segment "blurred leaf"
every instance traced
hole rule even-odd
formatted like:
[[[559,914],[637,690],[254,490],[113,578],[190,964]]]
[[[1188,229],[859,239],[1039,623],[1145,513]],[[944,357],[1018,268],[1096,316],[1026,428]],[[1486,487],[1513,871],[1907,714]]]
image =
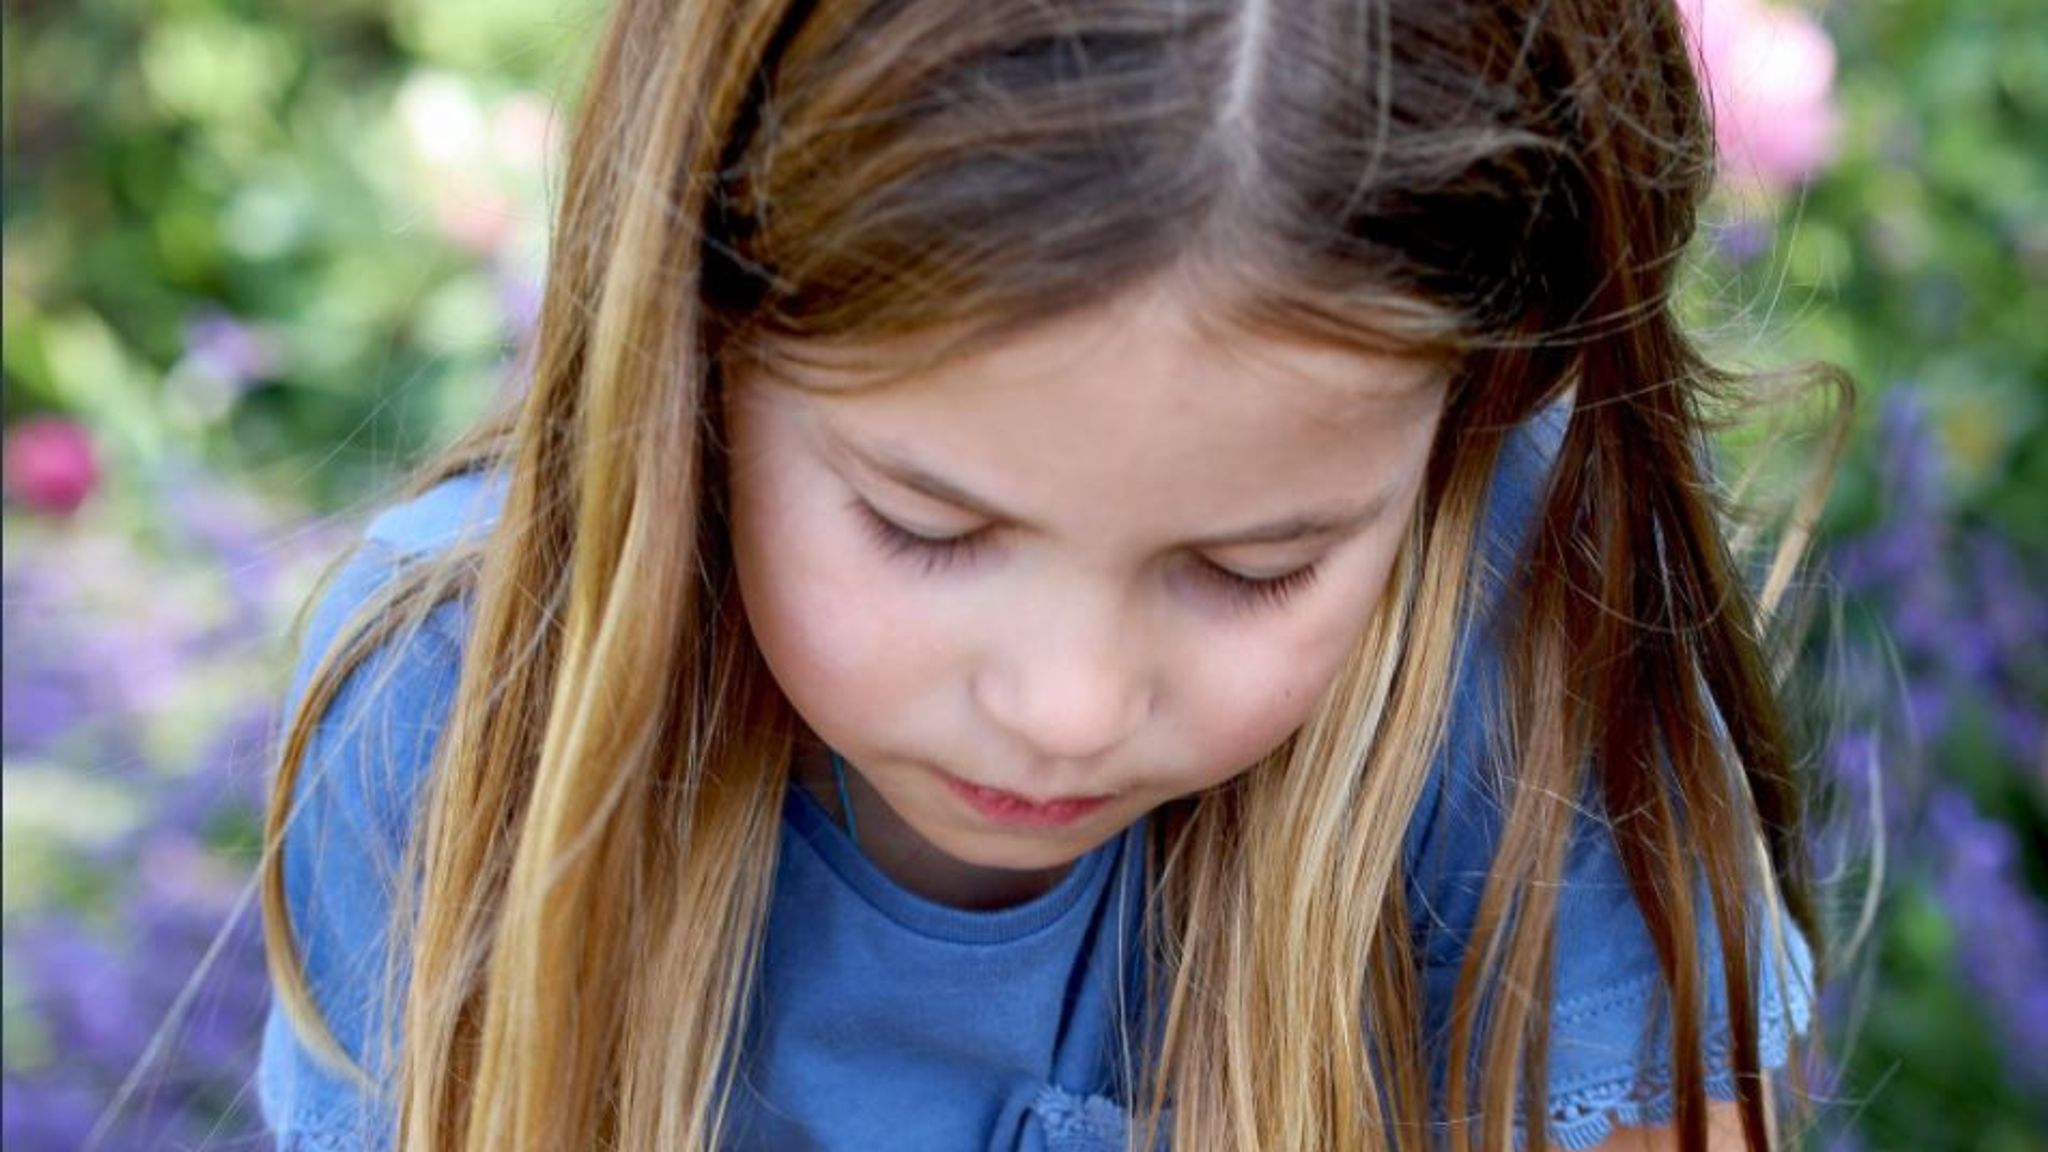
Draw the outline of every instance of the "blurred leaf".
[[[215,13],[167,19],[151,28],[141,50],[140,65],[151,96],[164,111],[220,129],[245,130],[265,124],[272,118],[296,63],[289,36],[275,28],[239,22]]]
[[[14,761],[0,774],[0,829],[4,829],[6,866],[0,880],[0,910],[10,917],[23,913],[54,894],[63,893],[76,870],[79,852],[112,842],[135,831],[148,816],[138,795],[119,779],[100,779],[73,766]]]
[[[131,461],[147,465],[161,458],[163,447],[162,428],[156,416],[149,374],[130,357],[104,322],[90,313],[80,312],[52,317],[23,335],[40,343],[40,352],[48,368],[48,387],[58,403],[93,426]]]
[[[462,69],[511,76],[559,80],[577,61],[564,47],[589,39],[605,6],[592,0],[467,0],[393,0],[392,11],[397,36],[424,60]]]

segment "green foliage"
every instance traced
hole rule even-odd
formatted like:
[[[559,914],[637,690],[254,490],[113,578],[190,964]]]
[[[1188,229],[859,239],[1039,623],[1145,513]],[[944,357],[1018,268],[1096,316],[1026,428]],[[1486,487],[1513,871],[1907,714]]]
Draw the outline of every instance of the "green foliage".
[[[2048,313],[2048,93],[2048,38],[2039,34],[2037,6],[2025,0],[1889,0],[1834,7],[1823,14],[1841,55],[1837,94],[1844,119],[1838,161],[1804,195],[1777,207],[1777,245],[1745,268],[1727,291],[1764,319],[1772,354],[1810,357],[1846,368],[1862,389],[1864,428],[1890,388],[1913,387],[1934,416],[1957,503],[2030,549],[2039,549],[2048,513]],[[1868,526],[1882,514],[1869,481],[1881,473],[1866,434],[1833,511],[1836,527]]]
[[[545,97],[534,81],[571,75],[569,17],[534,4],[324,4],[279,12],[205,0],[153,5],[92,0],[73,6],[26,6],[8,25],[5,204],[6,417],[57,409],[89,422],[112,458],[115,482],[147,484],[165,457],[197,454],[268,489],[299,493],[321,506],[359,502],[396,468],[466,424],[499,389],[507,351],[520,334],[506,301],[532,295],[542,255]],[[193,346],[220,319],[233,323],[240,350]]]
[[[1823,553],[1839,560],[1852,604],[1850,645],[1896,659],[1888,689],[1862,703],[1879,727],[1916,737],[1890,746],[1886,908],[1865,954],[1853,957],[1833,1011],[1844,1075],[1828,1102],[1834,1116],[1853,1120],[1860,1146],[1883,1149],[2038,1149],[2048,1146],[2041,1073],[2009,1042],[2015,1030],[2038,1029],[2048,973],[2034,974],[2028,1007],[1987,997],[1984,971],[2004,948],[2029,957],[2041,938],[2048,780],[2039,722],[2048,693],[2048,658],[2024,636],[2009,656],[1972,666],[1970,630],[1990,645],[2005,621],[2027,621],[2038,636],[2048,549],[2048,148],[2048,37],[2040,36],[2038,6],[2021,0],[1887,0],[1832,6],[1821,15],[1839,50],[1840,150],[1833,164],[1807,188],[1775,199],[1737,188],[1716,208],[1724,224],[1687,302],[1699,315],[1721,317],[1716,343],[1723,357],[1778,365],[1809,358],[1845,368],[1859,390],[1854,437],[1823,523]],[[1880,423],[1910,409],[1924,414],[1935,450],[1926,461],[1934,490],[1921,492],[1899,440],[1876,435]],[[1849,566],[1890,551],[1924,573],[1860,582]],[[1985,824],[1946,822],[1921,805],[1939,796],[1997,815]],[[1966,539],[1993,540],[2016,559],[2018,576],[1988,569],[1981,550],[1958,555]],[[2033,749],[2014,748],[2012,709],[2032,716]],[[1761,218],[1767,239],[1754,254],[1735,242]],[[1991,892],[1969,882],[1994,872],[2004,880]]]

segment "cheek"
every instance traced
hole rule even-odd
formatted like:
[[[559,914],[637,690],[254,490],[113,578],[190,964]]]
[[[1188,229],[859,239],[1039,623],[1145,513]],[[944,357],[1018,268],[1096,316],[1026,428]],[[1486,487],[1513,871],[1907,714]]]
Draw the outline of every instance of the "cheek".
[[[1214,786],[1242,772],[1279,746],[1307,720],[1353,646],[1356,632],[1340,636],[1325,636],[1305,645],[1268,644],[1226,646],[1190,668],[1185,700],[1199,779],[1191,782],[1196,787]]]
[[[1190,744],[1183,745],[1197,778],[1185,781],[1189,791],[1221,783],[1249,768],[1284,742],[1306,722],[1352,654],[1384,588],[1393,553],[1390,545],[1359,558],[1331,597],[1296,617],[1218,637],[1196,646],[1184,666],[1180,707]]]
[[[853,752],[866,745],[860,734],[881,718],[899,714],[935,676],[931,668],[944,660],[918,622],[917,605],[875,571],[872,549],[850,534],[844,518],[831,515],[837,506],[815,493],[798,493],[771,482],[735,489],[733,512],[734,549],[744,610],[761,656],[794,709],[813,730]]]

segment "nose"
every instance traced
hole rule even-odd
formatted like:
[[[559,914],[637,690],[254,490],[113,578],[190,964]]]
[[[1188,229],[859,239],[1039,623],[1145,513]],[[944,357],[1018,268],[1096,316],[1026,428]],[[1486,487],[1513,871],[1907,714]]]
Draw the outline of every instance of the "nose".
[[[1113,750],[1134,734],[1151,709],[1152,688],[1137,638],[1130,635],[1113,609],[1068,604],[1055,611],[1018,619],[1004,650],[985,665],[973,682],[977,703],[996,725],[1023,742],[1038,759],[1061,762],[1089,761]]]

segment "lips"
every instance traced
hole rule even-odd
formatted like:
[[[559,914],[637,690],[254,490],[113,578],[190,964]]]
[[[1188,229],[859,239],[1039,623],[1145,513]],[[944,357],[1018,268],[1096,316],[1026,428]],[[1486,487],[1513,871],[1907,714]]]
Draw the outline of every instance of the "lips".
[[[1064,805],[1099,803],[1110,797],[1103,795],[1083,795],[1036,799],[1009,790],[962,781],[957,781],[963,787],[984,795],[1029,808],[1052,808]]]
[[[1058,827],[1073,823],[1101,808],[1110,800],[1109,796],[1062,797],[1045,800],[1035,800],[1004,790],[977,785],[948,775],[944,778],[949,788],[983,816],[998,823],[1032,827]]]

